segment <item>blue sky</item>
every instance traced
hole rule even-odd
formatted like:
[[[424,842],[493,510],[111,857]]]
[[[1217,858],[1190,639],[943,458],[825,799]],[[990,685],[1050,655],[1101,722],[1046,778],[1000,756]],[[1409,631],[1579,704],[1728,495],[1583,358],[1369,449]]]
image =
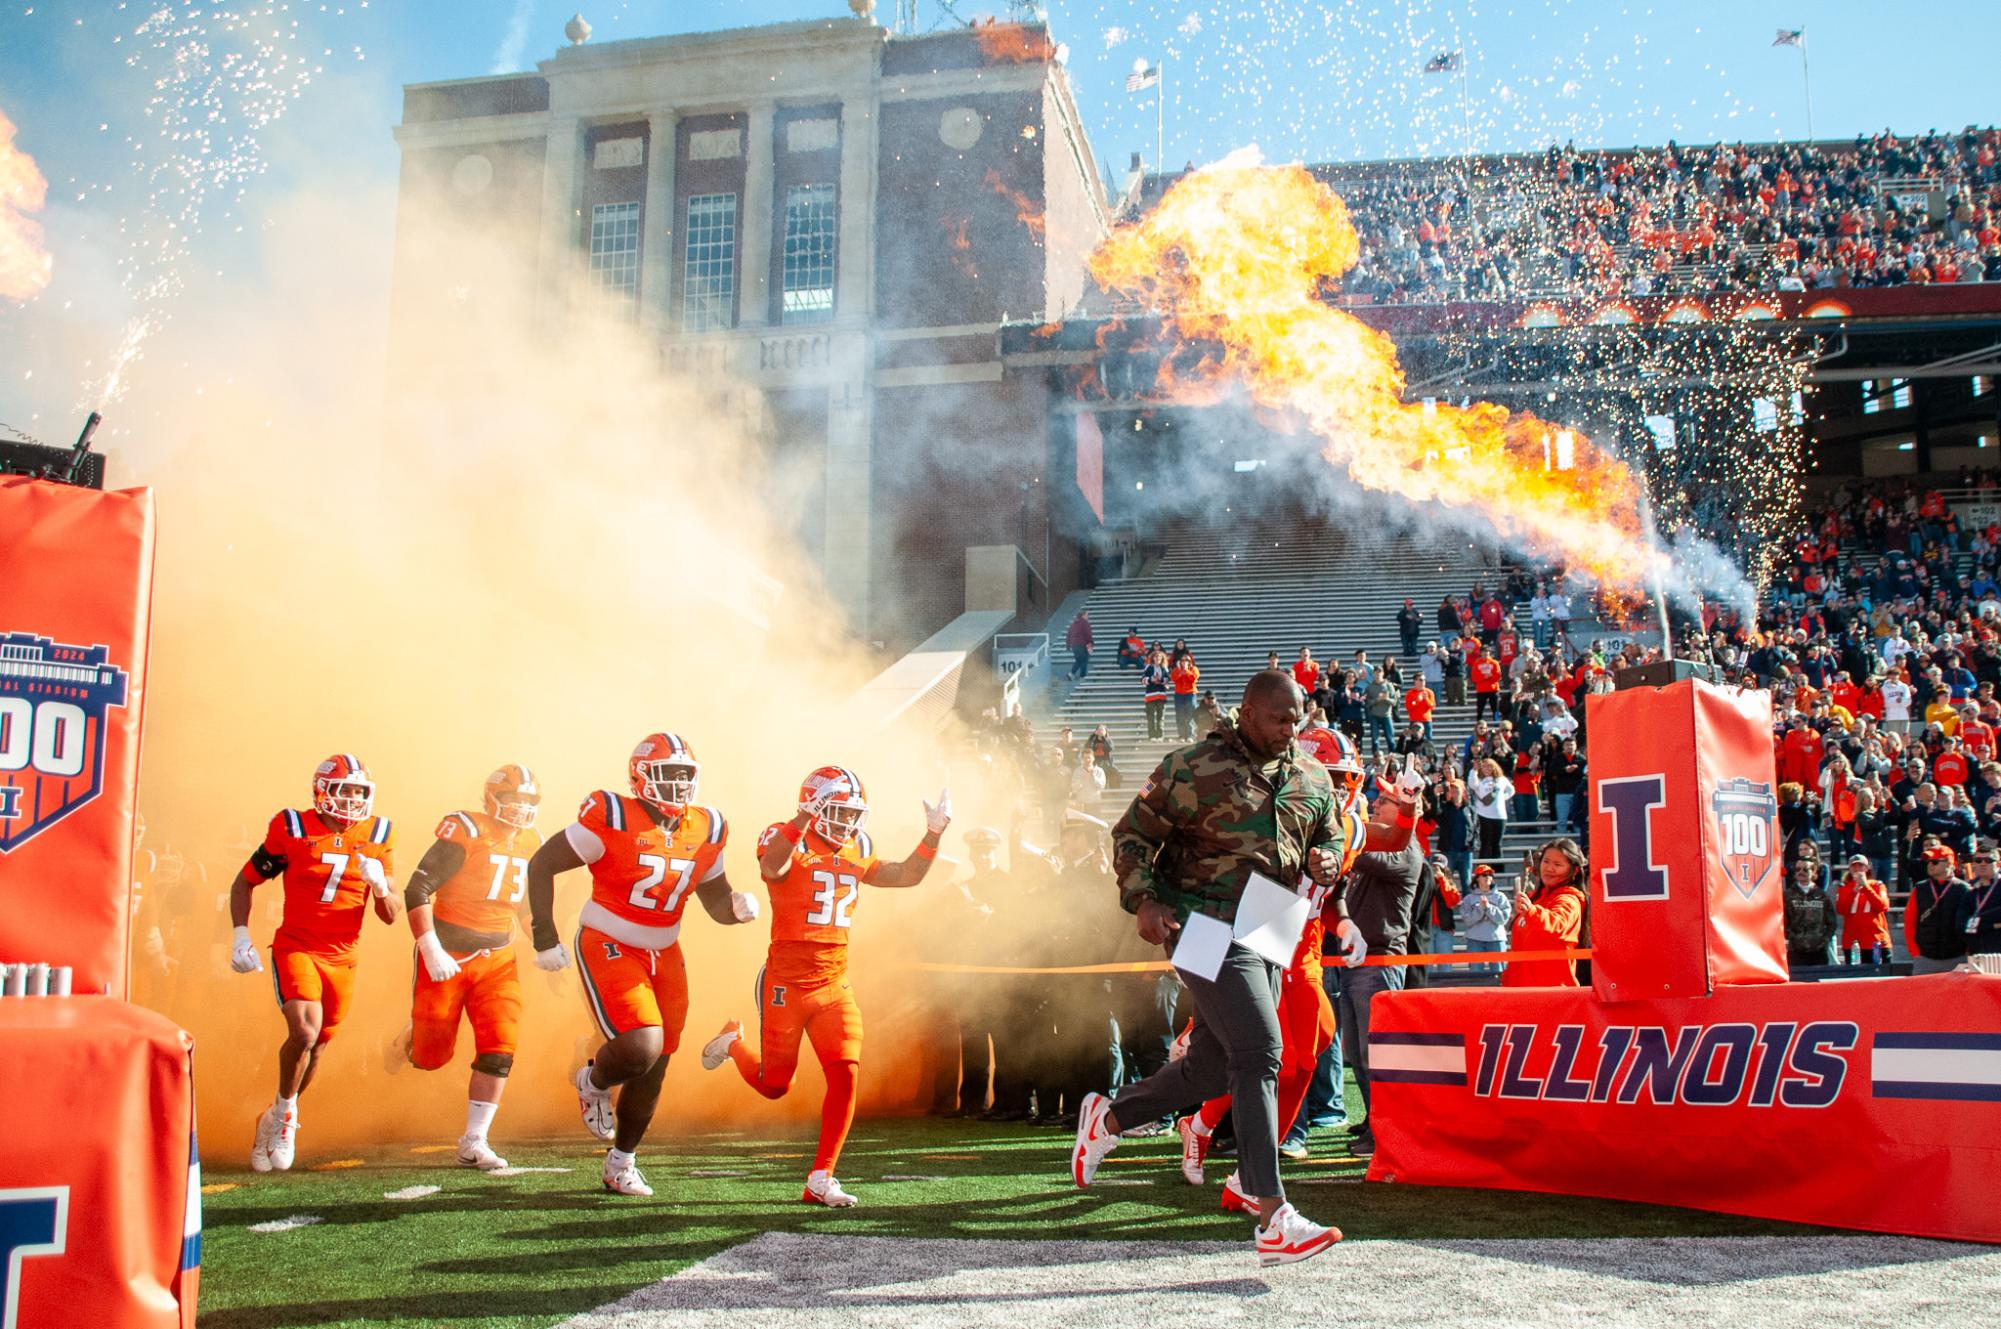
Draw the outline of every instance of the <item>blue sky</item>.
[[[1905,131],[2000,120],[1990,66],[2001,41],[2001,4],[1956,5],[1923,19],[1930,35],[1914,40],[1899,8],[1853,0],[1702,0],[1651,4],[1605,0],[1377,0],[1314,4],[1272,0],[1052,0],[1047,12],[1099,158],[1121,173],[1133,150],[1154,157],[1154,94],[1126,95],[1122,81],[1137,59],[1166,61],[1165,162],[1200,162],[1253,142],[1271,159],[1333,160],[1540,147],[1562,138],[1590,145],[1803,137],[1807,127],[1799,51],[1772,47],[1776,29],[1808,25],[1816,133],[1826,138],[1889,126]],[[848,15],[842,0],[21,0],[0,9],[0,105],[53,185],[45,225],[59,278],[38,304],[86,303],[115,278],[134,215],[172,215],[190,254],[224,273],[253,250],[237,233],[239,193],[249,211],[293,182],[330,176],[362,186],[394,182],[401,84],[530,67],[562,44],[562,23],[580,6],[601,40]],[[247,53],[258,75],[158,91],[175,23],[206,28],[213,57]],[[161,110],[178,106],[213,148],[205,157],[161,137]],[[33,308],[0,312],[0,350],[36,329]],[[1464,78],[1422,74],[1425,58],[1446,48],[1466,51]],[[922,29],[951,22],[937,0],[920,0]],[[1004,0],[953,0],[961,16],[1008,8]],[[241,36],[244,29],[279,34],[260,53]],[[177,216],[192,178],[200,204]]]

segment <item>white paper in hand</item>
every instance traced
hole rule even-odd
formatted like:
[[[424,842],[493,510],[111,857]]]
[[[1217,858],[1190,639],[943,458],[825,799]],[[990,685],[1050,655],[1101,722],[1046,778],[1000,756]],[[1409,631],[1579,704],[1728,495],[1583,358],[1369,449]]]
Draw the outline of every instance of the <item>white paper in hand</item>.
[[[1173,964],[1188,974],[1209,981],[1216,979],[1233,938],[1231,927],[1212,917],[1198,913],[1190,913],[1182,927],[1172,957]]]
[[[1249,949],[1275,964],[1290,965],[1312,910],[1307,898],[1255,872],[1250,877],[1239,903],[1233,934],[1235,939]]]

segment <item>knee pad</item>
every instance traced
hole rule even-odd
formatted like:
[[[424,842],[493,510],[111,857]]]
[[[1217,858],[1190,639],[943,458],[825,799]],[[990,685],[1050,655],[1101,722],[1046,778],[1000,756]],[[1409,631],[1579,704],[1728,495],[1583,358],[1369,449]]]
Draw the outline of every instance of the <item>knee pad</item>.
[[[477,1054],[471,1065],[473,1071],[503,1079],[509,1075],[514,1058],[511,1053],[485,1052]]]

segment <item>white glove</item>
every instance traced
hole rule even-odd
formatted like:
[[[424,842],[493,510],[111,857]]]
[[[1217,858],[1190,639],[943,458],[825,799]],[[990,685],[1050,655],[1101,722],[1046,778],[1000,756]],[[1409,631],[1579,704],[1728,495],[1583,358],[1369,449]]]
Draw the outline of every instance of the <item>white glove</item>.
[[[733,891],[731,895],[731,907],[733,915],[738,923],[746,923],[756,920],[761,912],[757,898],[745,892]]]
[[[1337,938],[1340,942],[1343,967],[1351,968],[1360,966],[1367,957],[1368,947],[1358,926],[1349,918],[1341,918],[1337,926]]]
[[[239,973],[260,972],[263,967],[246,925],[233,928],[233,945],[230,960],[232,970]]]
[[[559,942],[557,946],[546,950],[538,950],[535,955],[535,963],[539,969],[551,972],[560,971],[570,965],[570,956],[565,947]]]
[[[461,966],[442,946],[434,931],[427,931],[417,938],[416,946],[428,977],[434,982],[443,982],[460,973]]]
[[[1396,795],[1400,801],[1413,804],[1417,803],[1426,785],[1425,777],[1417,769],[1405,768],[1398,777],[1395,786]]]
[[[951,807],[949,793],[949,788],[941,788],[939,799],[935,805],[928,802],[923,803],[928,832],[940,836],[949,827],[951,820]]]
[[[386,898],[390,893],[390,887],[381,863],[374,858],[362,856],[358,871],[369,888],[376,899]]]

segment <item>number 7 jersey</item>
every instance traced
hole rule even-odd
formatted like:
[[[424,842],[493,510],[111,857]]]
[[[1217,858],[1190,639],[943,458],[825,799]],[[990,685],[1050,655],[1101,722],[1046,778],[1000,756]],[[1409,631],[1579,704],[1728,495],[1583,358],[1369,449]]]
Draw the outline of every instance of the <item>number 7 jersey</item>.
[[[868,836],[861,832],[837,850],[829,849],[810,831],[794,849],[780,877],[765,880],[771,896],[771,939],[774,944],[790,942],[846,947],[860,885],[868,880],[878,863]],[[783,823],[769,827],[759,838],[759,856],[784,830]]]
[[[694,887],[721,874],[728,827],[721,813],[711,807],[688,805],[671,828],[660,826],[640,799],[600,790],[586,799],[575,822],[564,834],[590,870],[593,884],[592,901],[582,921],[603,931],[604,913],[613,920],[646,929],[677,928]],[[628,944],[644,944],[634,937]]]

